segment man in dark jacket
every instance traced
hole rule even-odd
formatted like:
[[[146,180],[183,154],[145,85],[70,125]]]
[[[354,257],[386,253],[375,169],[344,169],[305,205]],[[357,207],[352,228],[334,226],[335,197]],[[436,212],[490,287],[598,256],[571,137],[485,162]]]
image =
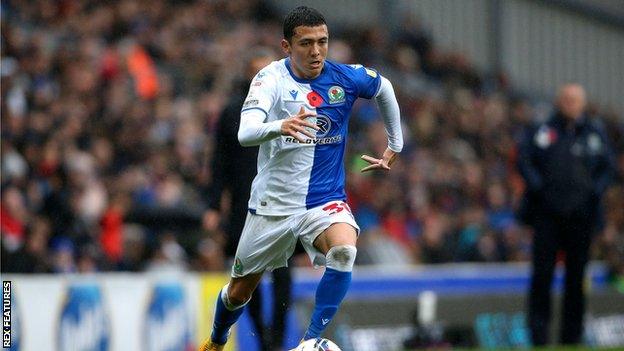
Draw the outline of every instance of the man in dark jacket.
[[[528,322],[534,345],[542,345],[548,342],[551,311],[551,286],[558,249],[565,253],[565,278],[560,342],[564,344],[575,344],[581,342],[585,304],[583,282],[585,267],[588,259],[591,236],[599,227],[602,221],[601,198],[611,181],[615,171],[614,158],[604,131],[599,121],[589,119],[584,112],[586,102],[584,88],[577,84],[565,84],[559,91],[557,99],[557,109],[548,121],[536,127],[528,128],[520,145],[518,165],[527,186],[521,217],[534,229],[532,268],[532,276],[528,301]]]
[[[245,78],[236,83],[230,100],[220,116],[216,132],[215,149],[211,168],[212,172],[212,184],[207,193],[208,210],[204,214],[203,222],[205,230],[214,231],[223,221],[226,236],[225,249],[225,254],[230,260],[234,257],[246,217],[251,184],[256,174],[258,147],[241,147],[237,136],[240,120],[240,112],[252,79],[258,71],[276,59],[275,53],[268,49],[259,49],[253,51],[246,67]],[[261,289],[256,290],[249,304],[250,313],[259,338],[261,342],[263,351],[277,350],[281,349],[285,332],[285,321],[287,310],[290,305],[290,293],[291,277],[289,267],[273,270],[273,298],[274,304],[273,317],[273,324],[271,328],[264,328],[261,304]],[[221,199],[224,189],[230,193],[230,212],[225,220],[221,221]]]

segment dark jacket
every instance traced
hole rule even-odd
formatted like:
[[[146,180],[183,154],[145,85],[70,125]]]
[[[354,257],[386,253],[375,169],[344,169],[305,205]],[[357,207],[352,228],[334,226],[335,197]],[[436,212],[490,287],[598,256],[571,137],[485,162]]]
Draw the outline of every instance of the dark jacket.
[[[596,225],[602,221],[601,197],[613,179],[615,172],[615,159],[602,124],[597,120],[588,118],[584,116],[575,122],[570,121],[556,111],[547,122],[540,125],[527,128],[519,145],[518,167],[527,185],[524,202],[521,207],[520,216],[526,223],[531,224],[537,215],[578,216],[585,217]]]
[[[212,185],[207,193],[207,200],[209,208],[220,210],[222,193],[226,189],[231,193],[231,217],[241,217],[244,222],[249,198],[251,184],[257,172],[257,163],[258,147],[241,147],[237,137],[240,121],[240,112],[250,83],[241,81],[234,90],[232,98],[228,102],[219,119],[216,132],[215,147],[212,165]]]

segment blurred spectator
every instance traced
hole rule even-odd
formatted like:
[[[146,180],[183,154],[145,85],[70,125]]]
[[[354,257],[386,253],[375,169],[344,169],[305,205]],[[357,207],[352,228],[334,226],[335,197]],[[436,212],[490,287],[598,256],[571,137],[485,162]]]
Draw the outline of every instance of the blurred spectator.
[[[109,207],[102,215],[99,223],[101,228],[99,243],[106,258],[109,263],[115,265],[121,263],[124,248],[123,237],[123,220],[127,210],[128,202],[127,198],[122,195],[116,195],[112,200]]]
[[[118,269],[124,271],[139,271],[144,268],[147,256],[147,246],[145,237],[146,235],[142,227],[135,224],[128,224],[130,225],[125,225],[122,233],[123,237],[122,242],[122,253],[120,261],[117,266]]]
[[[73,242],[69,239],[64,237],[58,237],[53,240],[51,246],[52,264],[52,271],[55,273],[76,273],[75,250],[75,246]]]
[[[20,273],[49,273],[51,270],[48,251],[48,241],[50,234],[50,226],[48,221],[40,217],[34,219],[28,229],[25,244],[19,249],[15,251],[4,250],[5,246],[3,244],[2,261],[2,265],[6,271]]]
[[[612,211],[607,213],[605,230],[601,239],[596,247],[598,257],[604,258],[609,265],[611,272],[611,276],[620,292],[624,293],[624,235],[621,234],[624,232],[624,211]],[[611,189],[606,195],[606,207],[624,209],[624,187],[620,185]]]
[[[589,259],[590,242],[595,231],[603,228],[602,197],[612,181],[615,166],[611,147],[601,123],[590,119],[585,112],[586,101],[584,88],[578,84],[566,84],[561,87],[557,95],[556,110],[546,122],[528,129],[519,146],[518,167],[527,185],[526,195],[522,215],[523,220],[534,229],[532,256],[532,274],[528,303],[528,322],[534,346],[548,343],[551,315],[551,288],[557,255],[560,250],[565,254],[565,283],[560,340],[561,344],[577,344],[581,342],[585,309],[585,300],[583,288],[585,267]]]
[[[25,237],[25,229],[28,218],[28,210],[26,207],[23,194],[15,187],[7,187],[2,193],[2,199],[0,203],[0,229],[2,233],[2,239],[3,245],[8,252],[14,252],[18,250],[24,245]]]
[[[156,272],[164,272],[171,271],[176,272],[186,270],[186,254],[184,250],[178,242],[174,233],[170,232],[165,232],[159,236],[157,245],[147,265],[146,270]]]

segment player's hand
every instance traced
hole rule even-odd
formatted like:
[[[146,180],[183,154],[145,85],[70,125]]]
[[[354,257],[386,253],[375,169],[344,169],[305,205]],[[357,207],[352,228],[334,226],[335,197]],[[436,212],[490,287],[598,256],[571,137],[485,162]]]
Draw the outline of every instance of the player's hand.
[[[300,133],[311,138],[315,138],[315,134],[305,128],[311,128],[315,130],[319,130],[315,123],[305,120],[309,117],[316,116],[316,114],[312,112],[306,112],[304,107],[302,105],[298,114],[286,119],[282,122],[281,129],[281,134],[291,136],[296,139],[302,143],[305,143],[305,139],[298,133]]]
[[[361,172],[365,172],[378,169],[389,171],[391,169],[390,166],[395,160],[397,156],[397,153],[388,148],[386,148],[381,159],[379,159],[366,155],[362,155],[361,158],[366,161],[370,163],[370,165],[362,169]]]

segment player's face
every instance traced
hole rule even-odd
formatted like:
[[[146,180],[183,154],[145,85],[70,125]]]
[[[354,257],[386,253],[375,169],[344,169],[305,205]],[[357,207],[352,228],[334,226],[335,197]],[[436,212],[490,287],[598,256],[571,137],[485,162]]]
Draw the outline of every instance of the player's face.
[[[282,40],[282,46],[286,54],[290,56],[291,67],[295,75],[301,78],[312,79],[320,75],[328,52],[328,30],[326,25],[322,25],[313,27],[305,26],[300,26],[295,28],[293,36],[290,41]]]

